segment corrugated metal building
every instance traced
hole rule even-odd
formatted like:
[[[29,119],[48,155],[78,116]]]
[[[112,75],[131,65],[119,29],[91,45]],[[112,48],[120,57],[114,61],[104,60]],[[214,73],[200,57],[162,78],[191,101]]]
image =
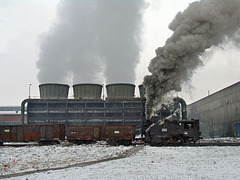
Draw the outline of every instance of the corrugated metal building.
[[[189,105],[188,106],[188,118],[198,118],[200,121],[200,129],[204,138],[211,137],[236,136],[240,137],[240,81],[236,83],[215,93],[204,98]]]

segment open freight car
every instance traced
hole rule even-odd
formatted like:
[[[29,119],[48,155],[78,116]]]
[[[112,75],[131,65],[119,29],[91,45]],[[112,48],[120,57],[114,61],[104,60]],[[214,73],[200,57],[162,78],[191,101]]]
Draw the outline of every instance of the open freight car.
[[[135,137],[136,132],[136,128],[132,125],[118,126],[66,126],[62,124],[48,124],[44,125],[6,125],[0,126],[0,142],[2,146],[4,142],[37,142],[41,145],[48,144],[58,144],[60,141],[67,140],[71,142],[79,144],[86,143],[90,143],[101,140],[106,140],[109,145],[130,145]]]
[[[60,142],[58,141],[64,140],[65,136],[65,126],[62,124],[49,124],[45,125],[1,125],[0,128],[0,143],[2,146],[3,142],[38,142],[40,145],[45,144],[55,144]]]
[[[107,140],[108,145],[128,145],[132,144],[132,141],[135,137],[136,131],[135,126],[129,125],[130,126],[124,125],[126,126],[120,125],[122,126],[68,126],[67,129],[67,138],[69,142],[80,143],[90,143],[99,140]]]

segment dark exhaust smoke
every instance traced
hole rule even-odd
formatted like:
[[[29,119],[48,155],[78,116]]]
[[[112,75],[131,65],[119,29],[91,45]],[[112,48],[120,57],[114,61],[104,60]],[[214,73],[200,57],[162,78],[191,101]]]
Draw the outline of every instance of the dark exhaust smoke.
[[[203,53],[212,46],[219,46],[229,42],[239,45],[240,39],[240,0],[202,0],[200,1],[191,3],[187,9],[182,12],[180,12],[176,15],[174,20],[170,23],[169,28],[173,31],[173,35],[168,39],[163,47],[159,47],[156,51],[156,57],[152,59],[148,68],[152,75],[145,76],[143,83],[146,89],[146,95],[147,99],[146,108],[146,112],[148,120],[152,115],[154,107],[155,108],[162,103],[163,97],[168,93],[174,91],[181,91],[182,85],[189,82],[195,70],[203,64],[200,58]]]
[[[141,50],[142,15],[146,5],[143,0],[62,0],[59,5],[58,14],[58,20],[48,33],[41,39],[40,54],[37,66],[39,70],[38,77],[40,83],[49,82],[66,82],[70,83],[95,82],[103,82],[105,78],[107,83],[118,82],[126,82],[126,80],[132,83],[135,81],[135,68],[138,63]]]

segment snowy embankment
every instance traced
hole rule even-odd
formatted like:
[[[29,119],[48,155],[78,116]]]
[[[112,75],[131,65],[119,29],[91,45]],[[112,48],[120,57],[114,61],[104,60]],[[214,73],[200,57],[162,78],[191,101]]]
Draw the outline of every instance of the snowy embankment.
[[[125,151],[131,147],[119,146],[115,147],[111,146],[96,144],[92,144],[90,145],[82,145],[76,146],[78,145],[66,146],[57,145],[47,146],[36,146],[14,147],[0,147],[0,167],[1,175],[12,174],[22,172],[52,168],[59,167],[63,167],[74,164],[79,163],[98,160],[117,156]]]
[[[75,167],[59,170],[43,172],[16,177],[9,178],[9,179],[20,180],[32,179],[37,180],[47,179],[51,180],[72,179],[70,180],[87,179],[98,179],[102,180],[111,179],[119,180],[126,179],[144,179],[148,180],[163,179],[218,179],[239,179],[240,161],[240,146],[228,146],[220,147],[216,146],[196,147],[153,147],[147,146],[130,157],[109,161],[82,167]],[[1,148],[1,159],[12,163],[15,157],[19,165],[13,168],[16,172],[18,168],[27,166],[29,171],[32,167],[27,165],[30,162],[36,162],[31,165],[38,166],[44,168],[59,165],[65,165],[77,160],[79,158],[85,161],[89,161],[103,158],[101,157],[113,156],[130,148],[122,146],[116,147],[111,147],[104,145],[96,145],[72,146],[67,147],[55,146],[31,147],[23,147],[19,148],[7,147]],[[41,157],[37,157],[39,153]],[[35,157],[34,152],[37,156]],[[18,155],[13,155],[15,153]]]

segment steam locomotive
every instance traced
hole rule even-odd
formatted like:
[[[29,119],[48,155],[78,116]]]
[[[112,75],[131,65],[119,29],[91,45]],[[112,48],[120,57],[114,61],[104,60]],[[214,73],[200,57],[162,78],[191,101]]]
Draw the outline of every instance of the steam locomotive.
[[[174,103],[172,107],[170,106],[163,105],[161,110],[159,111],[157,116],[152,118],[151,121],[145,121],[145,125],[143,127],[143,132],[145,136],[145,142],[150,144],[153,145],[177,145],[195,143],[201,138],[201,133],[199,130],[199,120],[191,119],[187,119],[186,103],[185,102],[182,98],[176,97],[178,98],[174,98]],[[180,109],[180,104],[182,113],[181,114],[177,111]]]
[[[153,124],[147,129],[145,133],[146,137],[145,138],[145,142],[150,144],[153,145],[179,145],[184,144],[195,143],[199,140],[200,136],[199,127],[199,120],[196,120],[192,119],[190,120],[167,120],[159,121]]]

